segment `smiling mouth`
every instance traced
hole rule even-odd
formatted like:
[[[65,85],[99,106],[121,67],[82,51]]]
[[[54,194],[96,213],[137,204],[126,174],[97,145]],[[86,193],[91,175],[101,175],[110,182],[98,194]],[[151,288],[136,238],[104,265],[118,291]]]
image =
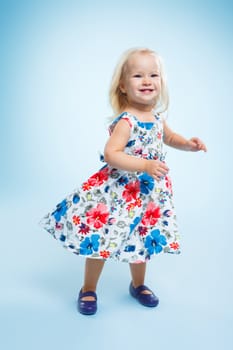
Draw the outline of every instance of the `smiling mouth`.
[[[155,90],[151,89],[141,89],[138,91],[143,92],[153,92]]]

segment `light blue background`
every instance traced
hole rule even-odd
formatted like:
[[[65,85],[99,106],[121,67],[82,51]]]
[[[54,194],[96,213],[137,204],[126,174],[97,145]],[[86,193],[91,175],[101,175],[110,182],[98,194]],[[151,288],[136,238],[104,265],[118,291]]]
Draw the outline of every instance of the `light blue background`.
[[[232,350],[233,294],[232,271],[232,149],[232,117],[233,7],[230,1],[159,1],[153,0],[115,1],[31,1],[0,1],[1,54],[0,59],[0,109],[1,123],[0,146],[1,236],[0,343],[1,349],[110,349],[217,349]],[[110,79],[117,60],[123,51],[133,46],[145,46],[157,50],[164,58],[168,79],[171,102],[168,123],[174,130],[188,137],[199,136],[207,143],[208,153],[191,154],[168,148],[168,161],[174,185],[175,200],[182,239],[182,256],[159,256],[149,263],[146,283],[159,295],[161,302],[158,309],[145,309],[128,296],[129,273],[127,265],[107,262],[98,288],[99,312],[95,317],[84,317],[76,312],[75,299],[82,284],[84,260],[67,252],[37,225],[40,218],[65,196],[102,165],[98,159],[98,152],[102,151],[107,137],[107,117],[111,115],[108,97]]]

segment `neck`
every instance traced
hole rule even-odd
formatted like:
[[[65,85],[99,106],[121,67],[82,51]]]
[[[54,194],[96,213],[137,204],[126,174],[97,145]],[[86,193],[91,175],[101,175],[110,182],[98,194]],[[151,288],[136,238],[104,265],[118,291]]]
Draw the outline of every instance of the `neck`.
[[[150,113],[153,110],[154,106],[154,104],[142,104],[134,102],[132,104],[132,102],[126,107],[129,109],[141,112],[148,113],[146,112]]]
[[[151,120],[149,119],[154,120],[153,111],[154,106],[148,106],[143,105],[135,104],[134,105],[130,105],[126,106],[125,111],[129,112],[129,113],[134,115],[140,118],[141,118],[142,121]]]

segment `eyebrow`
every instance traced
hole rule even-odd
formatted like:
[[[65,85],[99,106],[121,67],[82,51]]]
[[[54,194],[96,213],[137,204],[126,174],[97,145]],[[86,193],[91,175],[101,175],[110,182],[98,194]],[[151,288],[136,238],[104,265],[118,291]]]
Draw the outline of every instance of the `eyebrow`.
[[[145,71],[137,70],[132,70],[128,72],[130,73],[128,74],[143,74],[144,72]],[[150,71],[149,74],[160,74],[160,71],[158,70],[152,70],[154,71]]]

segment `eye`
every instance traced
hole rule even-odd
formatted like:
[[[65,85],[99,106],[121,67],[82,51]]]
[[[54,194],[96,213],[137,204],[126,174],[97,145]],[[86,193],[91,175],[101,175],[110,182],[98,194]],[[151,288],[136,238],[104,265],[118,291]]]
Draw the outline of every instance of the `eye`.
[[[134,74],[133,77],[136,78],[141,78],[141,75],[139,74]]]
[[[155,73],[151,74],[151,76],[152,78],[157,77],[159,77],[159,74]]]

